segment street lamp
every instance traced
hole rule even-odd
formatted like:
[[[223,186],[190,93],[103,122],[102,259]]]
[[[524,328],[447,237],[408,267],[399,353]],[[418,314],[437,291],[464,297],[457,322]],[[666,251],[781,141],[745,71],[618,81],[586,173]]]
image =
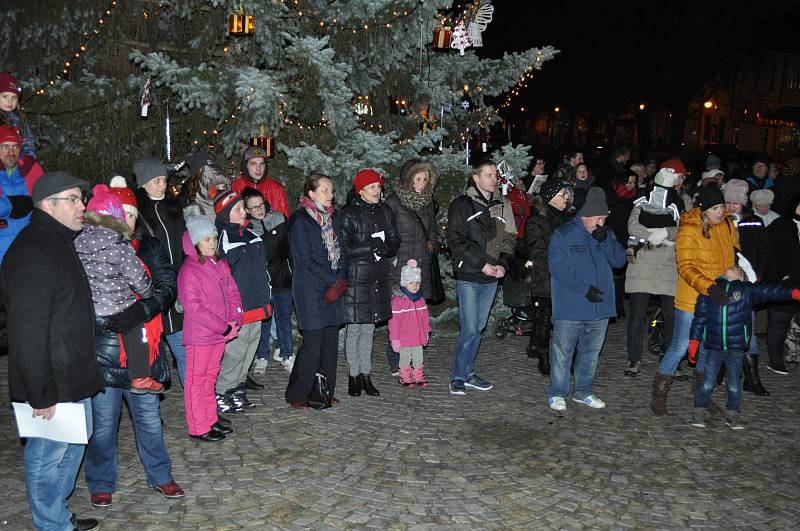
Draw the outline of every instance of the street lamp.
[[[560,107],[556,106],[554,109],[554,112],[558,113],[559,111],[560,113]]]
[[[713,104],[713,102],[709,100],[707,101],[705,101],[703,105],[706,109],[708,109],[712,108]]]
[[[644,111],[646,107],[647,106],[643,103],[639,104],[639,109],[640,111]]]

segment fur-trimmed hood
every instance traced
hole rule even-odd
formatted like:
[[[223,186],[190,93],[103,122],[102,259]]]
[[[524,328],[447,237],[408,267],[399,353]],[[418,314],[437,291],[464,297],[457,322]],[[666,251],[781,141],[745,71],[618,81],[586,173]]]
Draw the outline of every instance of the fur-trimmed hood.
[[[100,214],[96,212],[87,211],[84,215],[84,222],[88,227],[83,230],[88,230],[92,227],[100,227],[109,229],[118,235],[115,239],[119,237],[126,240],[131,240],[133,236],[133,231],[123,222],[110,216]],[[91,230],[89,231],[99,233],[108,231],[99,231]],[[109,233],[109,240],[113,234]]]
[[[407,191],[413,191],[413,176],[420,172],[424,171],[428,173],[428,182],[427,189],[434,191],[438,180],[438,175],[433,165],[429,162],[416,159],[410,159],[404,163],[400,170],[397,186]]]

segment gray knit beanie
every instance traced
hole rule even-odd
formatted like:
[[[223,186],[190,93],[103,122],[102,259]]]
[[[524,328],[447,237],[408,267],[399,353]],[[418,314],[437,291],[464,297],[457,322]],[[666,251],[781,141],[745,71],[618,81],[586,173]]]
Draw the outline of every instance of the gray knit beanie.
[[[218,232],[215,225],[214,220],[211,216],[195,216],[186,220],[186,227],[192,244],[195,245],[202,240],[210,236],[217,236]]]
[[[160,161],[151,157],[136,160],[133,165],[133,171],[136,177],[136,183],[140,187],[156,177],[167,177],[167,167]]]

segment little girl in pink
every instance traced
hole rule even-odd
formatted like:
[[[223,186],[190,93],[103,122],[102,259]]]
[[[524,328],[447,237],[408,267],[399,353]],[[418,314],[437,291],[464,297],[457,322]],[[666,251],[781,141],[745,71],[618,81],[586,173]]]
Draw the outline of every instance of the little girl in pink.
[[[412,387],[416,384],[421,387],[428,387],[428,382],[424,375],[423,354],[423,347],[427,345],[431,329],[428,309],[420,288],[421,282],[421,271],[415,259],[410,259],[401,271],[400,292],[393,297],[391,302],[392,314],[388,327],[392,349],[400,354],[399,368],[399,382],[406,387]]]
[[[240,294],[226,262],[219,257],[216,250],[218,233],[212,217],[196,216],[186,220],[187,231],[183,236],[183,246],[186,257],[178,275],[178,297],[184,309],[183,341],[186,347],[186,377],[184,383],[184,395],[186,416],[190,437],[205,441],[220,441],[233,431],[230,427],[219,422],[214,388],[226,342],[234,338],[242,324],[242,306]]]

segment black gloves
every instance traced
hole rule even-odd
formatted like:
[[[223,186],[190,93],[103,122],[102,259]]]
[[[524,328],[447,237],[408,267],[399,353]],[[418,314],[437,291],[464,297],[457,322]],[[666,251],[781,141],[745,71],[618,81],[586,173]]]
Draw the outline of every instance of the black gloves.
[[[603,302],[602,296],[604,292],[598,288],[594,286],[590,286],[590,287],[585,296],[590,302],[594,303],[598,303]]]
[[[106,329],[113,332],[120,333],[124,333],[129,331],[136,327],[141,325],[145,322],[146,316],[145,308],[141,301],[137,301],[133,305],[122,311],[109,317],[106,324]]]
[[[372,242],[372,252],[377,255],[381,257],[385,257],[388,253],[388,249],[386,243],[382,240],[378,238],[373,238],[371,244]]]
[[[7,196],[11,205],[11,210],[10,217],[13,219],[23,218],[33,210],[33,204],[31,196],[21,195],[16,195],[14,196]]]
[[[599,242],[604,242],[607,237],[608,231],[608,227],[604,225],[600,225],[598,224],[591,234],[594,239]]]
[[[709,294],[715,306],[723,306],[727,305],[730,301],[723,288],[717,284],[713,284],[709,289]]]

